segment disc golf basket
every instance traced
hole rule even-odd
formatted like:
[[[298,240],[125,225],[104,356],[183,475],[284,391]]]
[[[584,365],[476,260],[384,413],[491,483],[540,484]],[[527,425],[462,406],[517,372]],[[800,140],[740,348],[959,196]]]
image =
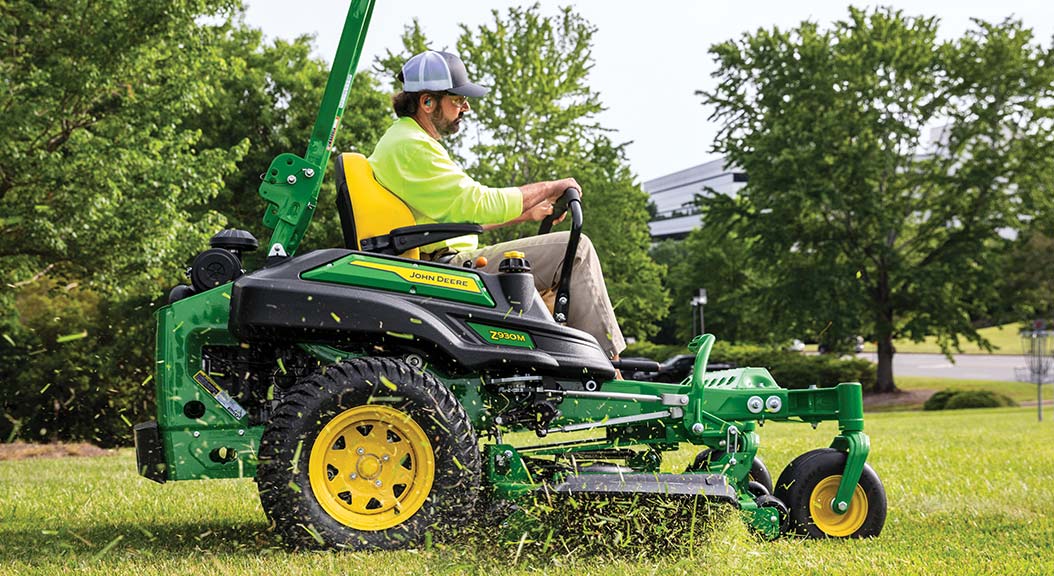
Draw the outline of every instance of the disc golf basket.
[[[1020,332],[1023,354],[1028,366],[1015,369],[1017,380],[1036,384],[1037,390],[1037,408],[1038,420],[1042,421],[1042,384],[1054,382],[1054,338],[1054,331],[1045,329],[1042,323],[1038,323],[1030,330],[1024,330]]]

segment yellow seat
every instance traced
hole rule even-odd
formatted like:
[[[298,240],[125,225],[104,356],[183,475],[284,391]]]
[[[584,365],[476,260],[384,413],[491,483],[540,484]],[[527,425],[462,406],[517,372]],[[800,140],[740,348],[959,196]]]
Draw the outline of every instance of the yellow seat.
[[[337,203],[347,248],[416,259],[421,259],[419,247],[468,234],[480,234],[483,228],[476,224],[430,224],[418,225],[410,210],[403,201],[379,184],[373,176],[371,168],[365,156],[357,153],[343,153],[336,158]]]
[[[406,204],[376,181],[366,157],[358,153],[342,153],[336,160],[337,194],[337,203],[344,234],[346,247],[355,250],[363,249],[362,240],[387,235],[394,229],[416,225],[416,221]],[[421,258],[417,247],[404,251],[400,256],[415,259]]]

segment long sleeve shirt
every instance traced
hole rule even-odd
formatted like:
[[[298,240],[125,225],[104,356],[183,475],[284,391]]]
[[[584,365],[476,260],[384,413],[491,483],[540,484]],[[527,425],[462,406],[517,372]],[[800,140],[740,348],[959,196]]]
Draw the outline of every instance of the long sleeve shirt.
[[[398,119],[379,140],[372,155],[368,159],[377,181],[407,204],[418,224],[439,223],[463,223],[494,224],[503,223],[518,217],[522,212],[522,195],[518,187],[497,188],[485,186],[469,176],[451,158],[447,150],[412,118],[404,117]],[[427,253],[446,248],[459,251],[476,249],[478,243],[477,236],[469,235],[425,246],[421,250]]]

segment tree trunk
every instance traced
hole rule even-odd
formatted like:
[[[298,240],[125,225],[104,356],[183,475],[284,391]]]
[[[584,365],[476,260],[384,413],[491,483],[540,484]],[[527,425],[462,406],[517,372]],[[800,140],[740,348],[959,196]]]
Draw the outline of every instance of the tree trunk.
[[[877,377],[875,391],[877,393],[890,393],[899,391],[895,385],[893,375],[893,361],[895,350],[893,343],[894,324],[894,310],[889,280],[888,271],[883,268],[879,274],[877,301],[878,316],[876,324],[878,351]]]
[[[887,333],[881,336],[878,341],[878,350],[877,379],[875,393],[886,393],[899,391],[895,385],[893,375],[893,368],[894,348],[892,339],[892,335]]]

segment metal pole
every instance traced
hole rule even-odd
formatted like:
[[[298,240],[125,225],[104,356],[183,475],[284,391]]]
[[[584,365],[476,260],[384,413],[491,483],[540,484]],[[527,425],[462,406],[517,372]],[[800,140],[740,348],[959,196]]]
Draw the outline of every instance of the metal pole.
[[[1031,340],[1030,355],[1037,360],[1031,369],[1037,388],[1037,413],[1038,421],[1042,422],[1042,385],[1043,375],[1041,371],[1042,352],[1041,339],[1037,331],[1033,331]]]
[[[1037,396],[1037,409],[1038,421],[1042,421],[1043,417],[1042,404],[1042,386],[1045,374],[1043,370],[1042,361],[1045,352],[1043,344],[1046,342],[1046,334],[1038,338],[1034,337],[1032,343],[1034,348],[1033,353],[1036,357],[1040,359],[1039,368],[1036,372]]]
[[[699,334],[705,334],[705,327],[704,308],[707,303],[707,292],[705,288],[700,288],[696,300],[698,301],[699,313],[699,321],[700,325]]]

